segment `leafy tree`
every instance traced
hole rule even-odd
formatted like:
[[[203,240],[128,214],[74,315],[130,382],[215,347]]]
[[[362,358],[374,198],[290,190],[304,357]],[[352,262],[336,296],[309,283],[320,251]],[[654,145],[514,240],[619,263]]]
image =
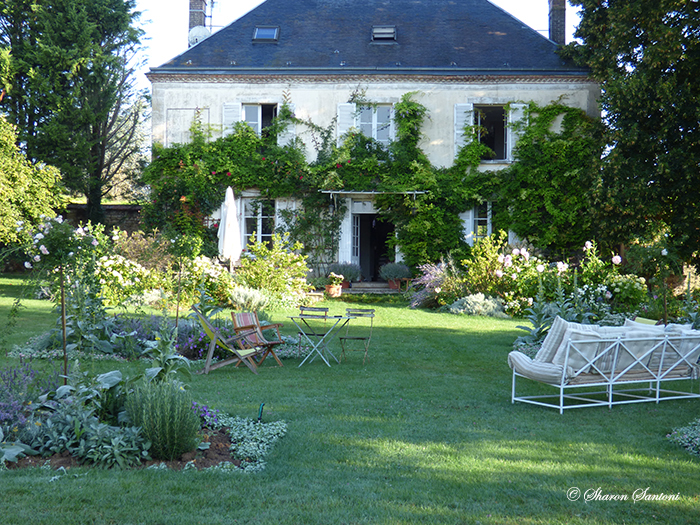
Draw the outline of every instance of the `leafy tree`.
[[[20,139],[30,159],[51,163],[60,169],[67,187],[86,196],[88,203],[88,218],[94,221],[103,221],[102,198],[115,174],[127,159],[136,154],[133,147],[134,130],[140,125],[142,106],[133,92],[131,77],[133,71],[129,66],[140,37],[140,32],[133,25],[138,14],[134,12],[135,0],[52,0],[45,2],[22,0],[7,0],[0,9],[0,46],[11,51],[9,69],[6,102],[10,120],[17,125]]]
[[[522,134],[515,148],[515,162],[507,169],[499,172],[500,183],[498,204],[499,208],[494,221],[497,228],[509,229],[539,248],[553,252],[558,256],[566,256],[571,250],[582,246],[584,242],[594,237],[594,223],[591,211],[592,200],[590,189],[597,180],[602,150],[599,125],[582,110],[554,103],[542,108],[532,102],[526,111],[527,126],[523,126]],[[561,123],[555,127],[556,121],[561,118]]]
[[[14,127],[0,116],[0,200],[3,204],[3,209],[0,215],[0,244],[11,244],[20,240],[17,234],[18,222],[30,227],[41,223],[41,215],[54,216],[54,208],[61,206],[62,189],[59,172],[53,167],[41,164],[34,164],[27,160],[17,146],[17,137]]]
[[[638,0],[630,1],[572,0],[572,4],[582,7],[582,19],[576,35],[583,43],[569,45],[565,53],[590,69],[603,88],[601,101],[610,149],[603,166],[602,177],[595,189],[600,228],[612,241],[625,242],[634,236],[651,237],[660,228],[668,228],[668,240],[685,260],[700,264],[700,204],[697,197],[700,180],[700,87],[696,74],[700,69],[700,8],[695,0]]]

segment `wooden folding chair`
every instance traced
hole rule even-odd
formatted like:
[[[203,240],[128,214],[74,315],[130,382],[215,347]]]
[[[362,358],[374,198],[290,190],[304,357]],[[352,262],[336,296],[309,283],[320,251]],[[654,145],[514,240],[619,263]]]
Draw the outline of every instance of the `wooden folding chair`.
[[[368,358],[368,351],[372,335],[375,313],[375,309],[366,309],[346,308],[346,317],[351,318],[346,325],[346,332],[344,336],[338,336],[340,342],[342,351],[341,360],[345,358],[345,350],[352,351],[356,350],[364,351],[363,366]],[[360,319],[369,319],[368,323],[364,323],[364,326],[358,325],[356,321]],[[352,348],[351,341],[359,341],[361,348]]]
[[[203,329],[210,340],[203,373],[207,374],[212,370],[234,363],[238,364],[243,363],[254,373],[257,374],[257,366],[253,357],[260,354],[261,349],[249,346],[245,348],[245,344],[237,348],[231,343],[237,343],[246,337],[248,333],[237,334],[230,338],[226,338],[222,337],[209,321],[194,305],[192,309],[197,316]],[[211,365],[214,349],[218,346],[234,354],[234,357]]]
[[[272,348],[283,343],[279,329],[283,325],[279,323],[261,326],[257,313],[258,312],[242,313],[231,312],[234,327],[236,334],[242,334],[245,336],[237,342],[239,345],[255,347],[261,347],[265,350],[257,364],[258,366],[262,364],[267,356],[271,354],[280,366],[284,366]],[[273,329],[277,331],[277,340],[269,340],[264,337],[263,330]]]

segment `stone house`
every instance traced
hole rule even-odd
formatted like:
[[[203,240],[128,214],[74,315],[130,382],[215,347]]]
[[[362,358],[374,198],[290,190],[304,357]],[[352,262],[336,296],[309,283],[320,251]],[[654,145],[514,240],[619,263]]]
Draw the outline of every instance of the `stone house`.
[[[425,138],[421,146],[434,166],[450,166],[463,142],[464,123],[477,123],[488,129],[488,144],[497,156],[481,164],[484,170],[500,170],[512,162],[512,150],[517,137],[508,124],[521,117],[524,104],[531,101],[544,105],[559,99],[594,116],[598,114],[599,87],[588,75],[588,71],[565,63],[555,52],[564,41],[565,0],[548,0],[550,9],[550,35],[548,39],[487,0],[268,0],[238,20],[210,36],[201,27],[207,0],[191,0],[191,48],[147,74],[152,84],[152,139],[166,145],[188,141],[188,130],[196,111],[200,110],[203,123],[225,135],[236,121],[244,120],[259,132],[269,123],[287,96],[296,116],[326,127],[334,122],[338,139],[352,127],[386,144],[393,138],[392,106],[407,92],[418,92],[416,100],[428,108],[430,116],[423,130]],[[364,273],[375,277],[378,263],[371,255],[393,230],[377,220],[373,194],[336,191],[335,199],[345,199],[348,212],[342,224],[337,260],[362,264]],[[245,202],[257,195],[253,188],[239,194],[242,234],[267,235],[281,208],[297,206],[293,199],[281,199],[253,210]],[[461,213],[468,243],[491,232],[491,206],[487,203]],[[358,89],[373,106],[363,108],[349,102]],[[305,140],[303,128],[288,131]],[[308,145],[307,158],[312,160],[316,152]]]

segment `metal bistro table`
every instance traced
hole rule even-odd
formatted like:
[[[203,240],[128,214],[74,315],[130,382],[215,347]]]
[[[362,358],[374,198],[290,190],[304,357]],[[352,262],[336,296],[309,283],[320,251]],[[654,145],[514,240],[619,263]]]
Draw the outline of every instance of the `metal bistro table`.
[[[313,348],[300,364],[300,368],[308,359],[311,363],[318,355],[330,368],[330,364],[323,352],[325,351],[339,364],[339,360],[328,350],[328,344],[349,321],[352,317],[344,316],[329,316],[324,313],[305,313],[302,311],[299,315],[290,317],[299,330],[299,335],[304,337],[311,346]],[[316,325],[318,321],[323,321],[324,325],[321,327],[310,324],[310,319]],[[316,343],[312,338],[318,339]]]

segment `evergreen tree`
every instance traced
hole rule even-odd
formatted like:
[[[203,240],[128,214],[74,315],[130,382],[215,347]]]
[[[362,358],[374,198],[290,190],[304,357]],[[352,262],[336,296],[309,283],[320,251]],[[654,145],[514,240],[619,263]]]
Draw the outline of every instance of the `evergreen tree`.
[[[134,154],[133,148],[126,147],[134,129],[140,125],[143,106],[133,92],[132,69],[128,66],[139,43],[140,31],[133,26],[138,14],[134,12],[135,0],[51,0],[42,2],[26,0],[7,0],[0,9],[0,45],[11,51],[9,73],[6,77],[7,96],[3,102],[11,121],[17,125],[20,139],[30,159],[51,164],[59,168],[68,188],[87,197],[89,219],[95,222],[103,221],[102,199],[117,168],[122,164],[121,158]]]
[[[583,43],[569,45],[566,54],[589,68],[602,87],[601,103],[607,131],[609,151],[604,160],[602,175],[595,190],[599,213],[598,224],[611,240],[624,242],[635,236],[649,236],[663,231],[668,232],[668,240],[682,258],[700,265],[700,203],[698,199],[700,184],[700,83],[696,80],[700,66],[700,2],[687,0],[570,0],[582,8],[582,19],[576,35]]]

